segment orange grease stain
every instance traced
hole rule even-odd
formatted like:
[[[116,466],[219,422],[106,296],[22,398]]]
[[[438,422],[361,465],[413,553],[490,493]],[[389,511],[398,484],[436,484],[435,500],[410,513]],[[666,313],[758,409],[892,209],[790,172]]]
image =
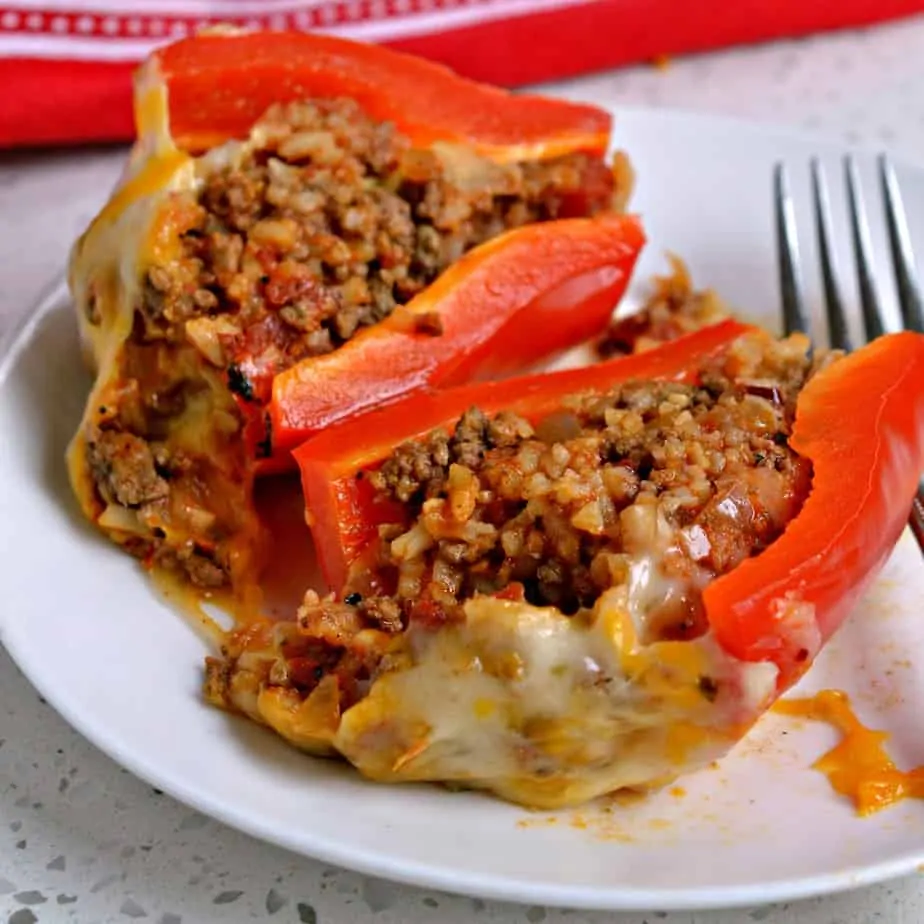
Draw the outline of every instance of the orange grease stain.
[[[851,799],[861,817],[873,814],[906,798],[924,799],[924,766],[908,771],[899,771],[883,746],[889,733],[867,729],[853,712],[848,696],[841,691],[824,690],[811,697],[779,701],[774,708],[778,713],[827,722],[842,732],[842,741],[813,764],[813,768],[825,774],[835,791]]]

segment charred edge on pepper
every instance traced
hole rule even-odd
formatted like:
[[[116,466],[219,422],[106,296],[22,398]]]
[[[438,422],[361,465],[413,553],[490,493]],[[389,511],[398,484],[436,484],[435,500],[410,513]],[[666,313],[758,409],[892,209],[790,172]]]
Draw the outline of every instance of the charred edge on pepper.
[[[238,396],[244,401],[251,402],[254,400],[254,393],[252,385],[238,364],[231,364],[228,368],[228,386],[232,393]]]
[[[272,437],[272,419],[268,413],[264,415],[264,429],[265,437],[256,444],[256,454],[257,458],[270,458],[273,452]]]

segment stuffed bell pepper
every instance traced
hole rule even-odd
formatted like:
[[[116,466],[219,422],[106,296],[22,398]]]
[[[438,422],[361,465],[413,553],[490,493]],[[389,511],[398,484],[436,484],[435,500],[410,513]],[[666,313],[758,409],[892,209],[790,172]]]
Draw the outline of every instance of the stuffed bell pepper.
[[[202,588],[254,588],[262,544],[251,496],[254,475],[286,466],[292,446],[332,422],[428,385],[456,384],[520,369],[603,330],[627,282],[644,237],[636,220],[619,215],[630,182],[624,160],[605,161],[611,116],[592,107],[505,92],[462,79],[444,68],[388,50],[324,36],[219,31],[176,43],[156,52],[138,72],[135,97],[138,138],[119,187],[74,248],[69,275],[83,340],[98,376],[68,457],[71,479],[85,515],[117,542],[149,563]]]
[[[924,463],[924,336],[890,335],[847,357],[812,355],[804,336],[779,341],[728,319],[648,352],[573,370],[418,395],[322,433],[297,450],[311,526],[332,594],[308,593],[295,621],[256,623],[228,636],[221,657],[208,661],[206,693],[211,702],[269,725],[293,744],[315,753],[340,753],[372,780],[433,781],[484,789],[535,808],[571,805],[617,789],[654,786],[723,754],[807,668],[879,570],[903,529]]]

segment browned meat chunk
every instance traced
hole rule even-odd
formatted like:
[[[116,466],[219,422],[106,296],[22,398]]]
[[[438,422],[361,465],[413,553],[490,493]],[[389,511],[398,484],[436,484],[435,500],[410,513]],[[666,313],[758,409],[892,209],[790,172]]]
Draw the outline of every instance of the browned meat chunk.
[[[109,503],[116,503],[126,507],[134,507],[166,497],[169,489],[167,482],[156,471],[154,456],[149,445],[145,440],[130,433],[111,431],[99,431],[88,445],[91,468],[102,498]]]

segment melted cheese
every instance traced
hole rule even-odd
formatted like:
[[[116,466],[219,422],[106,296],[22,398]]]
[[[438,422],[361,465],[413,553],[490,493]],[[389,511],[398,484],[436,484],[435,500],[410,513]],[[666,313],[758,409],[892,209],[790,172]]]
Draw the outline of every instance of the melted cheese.
[[[402,668],[382,675],[373,685],[368,696],[346,712],[332,744],[367,776],[382,781],[441,780],[490,789],[508,799],[542,809],[578,803],[621,788],[660,786],[679,774],[709,762],[727,751],[773,695],[776,674],[764,665],[747,665],[730,658],[707,636],[690,642],[637,643],[621,589],[604,594],[592,612],[569,618],[554,609],[485,597],[467,602],[464,623],[433,631],[412,629]],[[759,701],[744,704],[737,693],[741,687],[763,688]],[[699,682],[704,675],[716,680],[720,693],[714,698],[704,694]]]
[[[259,591],[254,578],[264,543],[260,526],[246,498],[252,475],[239,457],[236,438],[240,423],[221,371],[204,360],[194,346],[165,346],[163,355],[132,356],[131,335],[147,272],[152,265],[167,265],[181,255],[185,210],[217,158],[233,156],[235,147],[196,160],[175,147],[169,133],[167,91],[156,70],[146,66],[139,77],[134,100],[139,135],[117,189],[72,249],[68,280],[75,304],[82,345],[97,375],[79,428],[67,451],[70,481],[85,515],[106,531],[115,542],[129,543],[149,534],[153,526],[178,550],[198,541],[205,516],[218,514],[234,536],[225,543],[230,572],[239,596],[233,609],[248,619],[259,604]],[[128,378],[136,378],[148,363],[155,378],[161,362],[169,362],[174,378],[204,385],[168,423],[166,438],[171,448],[212,463],[191,492],[175,485],[171,498],[171,515],[162,522],[142,522],[132,511],[106,509],[97,494],[87,455],[87,438],[126,385],[125,367],[134,368]],[[199,491],[207,493],[208,509],[203,509]]]
[[[171,256],[164,251],[166,237],[157,220],[171,191],[194,188],[195,176],[193,160],[175,148],[169,140],[166,89],[162,86],[138,87],[136,113],[140,133],[121,181],[105,206],[74,245],[69,262],[68,281],[74,299],[82,346],[97,376],[80,427],[68,450],[67,460],[72,485],[85,514],[94,521],[101,512],[87,464],[83,434],[92,421],[101,396],[119,375],[119,360],[123,346],[130,335],[144,271],[152,261]]]
[[[825,775],[836,792],[851,799],[860,815],[866,816],[890,806],[905,798],[924,798],[924,766],[908,771],[899,771],[884,747],[889,734],[865,727],[856,716],[845,693],[833,690],[824,690],[811,697],[780,701],[774,709],[784,715],[802,717],[831,724],[843,734],[841,742],[817,760],[812,766]]]
[[[303,700],[297,692],[272,685],[272,672],[283,661],[286,623],[229,636],[230,671],[215,674],[213,703],[234,708],[274,728],[290,742],[313,753],[334,751],[344,756],[366,776],[382,782],[433,781],[487,789],[522,805],[546,809],[578,804],[616,790],[658,787],[725,754],[775,698],[779,671],[772,662],[741,663],[719,647],[710,633],[690,641],[648,641],[646,632],[649,609],[672,584],[662,574],[650,542],[630,562],[628,582],[604,593],[593,608],[568,617],[555,608],[490,597],[476,597],[464,603],[464,619],[434,629],[415,625],[390,641],[382,669],[360,701],[335,717],[324,682]]]

